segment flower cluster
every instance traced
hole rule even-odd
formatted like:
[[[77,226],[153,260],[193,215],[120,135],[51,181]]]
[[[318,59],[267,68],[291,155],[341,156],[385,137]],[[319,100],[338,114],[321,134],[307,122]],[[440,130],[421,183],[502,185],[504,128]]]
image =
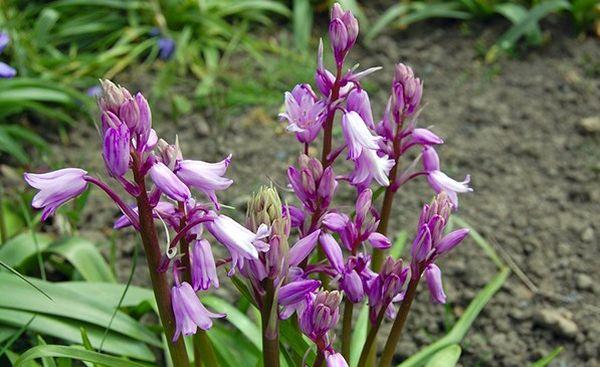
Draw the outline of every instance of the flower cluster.
[[[123,87],[103,80],[100,100],[103,144],[102,152],[107,172],[130,196],[123,199],[103,181],[78,168],[69,168],[43,174],[25,173],[25,180],[39,191],[31,205],[43,209],[43,219],[48,218],[60,206],[83,192],[90,183],[105,191],[121,210],[122,215],[114,224],[115,230],[131,226],[140,232],[149,261],[150,271],[163,272],[172,271],[174,280],[168,300],[169,310],[159,309],[164,325],[168,325],[168,316],[173,315],[176,327],[171,331],[174,343],[181,342],[179,335],[189,335],[211,328],[214,319],[225,316],[205,309],[196,293],[219,287],[218,266],[227,266],[229,276],[239,276],[236,286],[245,288],[243,293],[260,312],[263,326],[263,353],[265,365],[278,366],[278,329],[280,320],[296,316],[300,331],[313,341],[317,350],[315,365],[333,367],[347,366],[349,345],[342,343],[342,353],[337,352],[335,332],[343,302],[344,321],[342,334],[350,333],[353,305],[367,301],[373,326],[361,358],[362,366],[382,320],[397,317],[396,303],[402,302],[401,310],[408,310],[419,280],[424,273],[434,302],[445,303],[440,271],[434,261],[459,244],[469,234],[466,228],[444,234],[452,211],[458,208],[457,194],[470,191],[468,177],[462,182],[455,181],[440,170],[439,158],[434,148],[444,141],[429,129],[417,127],[424,85],[410,67],[403,64],[396,65],[389,96],[380,120],[375,120],[368,93],[361,84],[361,79],[380,68],[344,70],[345,61],[358,36],[358,22],[352,13],[335,4],[331,14],[329,37],[335,65],[334,72],[325,68],[323,41],[319,45],[314,89],[308,84],[299,84],[284,96],[285,111],[279,116],[301,144],[296,165],[288,167],[287,176],[294,197],[285,205],[274,187],[262,187],[249,201],[244,225],[222,213],[217,193],[230,187],[234,181],[224,176],[231,162],[231,155],[216,163],[185,159],[176,140],[173,145],[159,138],[153,128],[149,104],[141,93],[133,95]],[[401,186],[423,175],[437,195],[422,211],[408,262],[390,257],[376,257],[392,245],[386,233],[395,193]],[[353,208],[336,206],[335,196],[339,185],[347,185],[357,194]],[[159,220],[175,234],[164,249],[159,245],[155,225]],[[211,243],[213,239],[225,247],[229,256],[215,260]],[[311,156],[309,147],[321,136],[323,140],[321,157]],[[332,131],[338,122],[344,138],[334,142]],[[410,149],[416,149],[415,159],[405,165],[402,160]],[[383,192],[384,196],[379,210],[378,195]]]

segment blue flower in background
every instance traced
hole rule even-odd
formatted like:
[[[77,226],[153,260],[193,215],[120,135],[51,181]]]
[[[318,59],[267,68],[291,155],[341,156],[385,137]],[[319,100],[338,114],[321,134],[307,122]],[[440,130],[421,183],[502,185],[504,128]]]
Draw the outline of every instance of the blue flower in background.
[[[16,74],[16,70],[9,65],[3,62],[0,62],[0,78],[11,78],[15,76]],[[10,38],[8,34],[4,32],[0,32],[0,53],[3,53],[2,52],[8,44],[10,40]]]
[[[174,40],[168,37],[162,37],[158,39],[159,54],[159,58],[164,59],[162,60],[167,60],[171,58],[175,50],[175,44]]]

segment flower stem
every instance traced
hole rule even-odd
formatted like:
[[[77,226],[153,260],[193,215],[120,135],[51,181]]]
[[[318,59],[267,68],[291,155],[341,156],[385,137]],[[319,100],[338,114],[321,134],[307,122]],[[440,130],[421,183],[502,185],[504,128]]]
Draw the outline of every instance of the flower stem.
[[[354,305],[346,296],[344,303],[344,309],[342,331],[342,354],[344,358],[348,361],[350,356],[350,349],[352,330],[352,323],[353,309]]]
[[[386,307],[382,307],[379,313],[378,313],[375,325],[371,325],[369,332],[359,359],[358,367],[367,367],[368,365],[369,356],[374,345],[375,344],[377,335],[385,314]]]
[[[152,212],[152,208],[149,202],[145,185],[145,177],[139,174],[139,160],[134,158],[134,175],[135,181],[140,189],[140,194],[137,198],[137,202],[139,214],[139,219],[140,233],[145,251],[152,285],[157,303],[160,319],[164,329],[167,339],[171,339],[174,334],[175,328],[175,322],[171,304],[170,291],[165,272],[161,272],[157,271],[161,260],[161,254],[156,230],[154,223]],[[178,338],[177,341],[167,343],[169,351],[174,367],[189,367],[189,362],[183,338]]]
[[[395,163],[391,170],[389,175],[390,183],[386,188],[380,214],[381,216],[377,231],[386,236],[388,231],[388,226],[395,194],[398,188],[396,186],[397,174],[401,152],[401,130],[398,126],[394,136],[393,147]],[[372,269],[375,271],[379,271],[385,255],[386,250],[374,249],[372,256],[371,263]]]
[[[313,367],[322,367],[324,363],[325,359],[325,356],[323,351],[319,350],[315,359],[315,361],[313,365]]]
[[[261,316],[262,332],[263,362],[265,367],[279,367],[279,333],[278,316],[276,310],[272,309],[277,307],[277,303],[275,299],[275,288],[273,279],[267,278],[264,283],[265,291],[264,301],[262,305]]]
[[[339,95],[340,86],[342,70],[342,66],[338,66],[335,81],[332,87],[329,103],[330,105],[327,112],[328,114],[327,118],[324,124],[324,128],[323,147],[322,151],[321,162],[324,168],[328,166],[331,162],[328,162],[328,155],[330,154],[332,147],[332,136],[333,122],[335,115],[335,109],[331,110],[331,105],[338,99]]]
[[[392,361],[397,344],[399,340],[405,323],[412,303],[416,294],[416,290],[421,276],[412,277],[409,283],[405,297],[402,302],[385,345],[379,365],[379,367],[386,367],[390,366]]]

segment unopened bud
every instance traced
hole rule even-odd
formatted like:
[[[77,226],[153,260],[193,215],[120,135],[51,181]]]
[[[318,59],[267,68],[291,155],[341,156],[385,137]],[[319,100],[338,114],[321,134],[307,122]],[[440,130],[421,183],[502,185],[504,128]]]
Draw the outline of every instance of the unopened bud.
[[[128,90],[120,86],[115,84],[111,81],[107,79],[100,80],[103,93],[99,101],[100,105],[102,109],[110,111],[114,113],[118,113],[121,105],[127,100],[131,98],[131,95]]]

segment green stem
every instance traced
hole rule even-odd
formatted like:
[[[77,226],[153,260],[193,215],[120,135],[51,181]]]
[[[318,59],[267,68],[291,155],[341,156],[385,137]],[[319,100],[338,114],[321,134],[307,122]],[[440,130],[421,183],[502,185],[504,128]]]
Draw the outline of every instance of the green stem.
[[[377,334],[382,323],[385,313],[385,309],[388,307],[382,307],[377,317],[376,323],[370,329],[362,351],[360,357],[358,364],[358,367],[367,367],[368,365],[369,356],[375,344]]]
[[[134,155],[134,179],[140,189],[140,194],[137,198],[140,224],[140,233],[145,251],[152,285],[158,308],[159,316],[168,340],[174,335],[175,327],[175,322],[171,302],[170,291],[165,272],[158,272],[161,259],[161,253],[158,241],[157,233],[154,224],[153,216],[146,189],[144,176],[140,175],[140,169],[139,160]],[[179,338],[174,342],[167,342],[169,351],[174,367],[189,367],[189,362],[183,338]]]
[[[354,305],[346,296],[344,303],[344,309],[342,331],[342,354],[348,362],[350,358],[350,348],[352,332],[352,323],[353,309]]]
[[[406,294],[398,312],[387,340],[380,360],[379,367],[386,367],[390,366],[394,355],[397,344],[399,340],[408,315],[412,303],[415,297],[417,288],[420,278],[420,271],[418,276],[413,277],[409,283]]]
[[[264,281],[265,295],[261,312],[262,336],[263,357],[264,367],[280,367],[279,356],[279,333],[278,316],[273,307],[277,308],[277,304],[275,300],[275,287],[272,279],[268,278]]]

